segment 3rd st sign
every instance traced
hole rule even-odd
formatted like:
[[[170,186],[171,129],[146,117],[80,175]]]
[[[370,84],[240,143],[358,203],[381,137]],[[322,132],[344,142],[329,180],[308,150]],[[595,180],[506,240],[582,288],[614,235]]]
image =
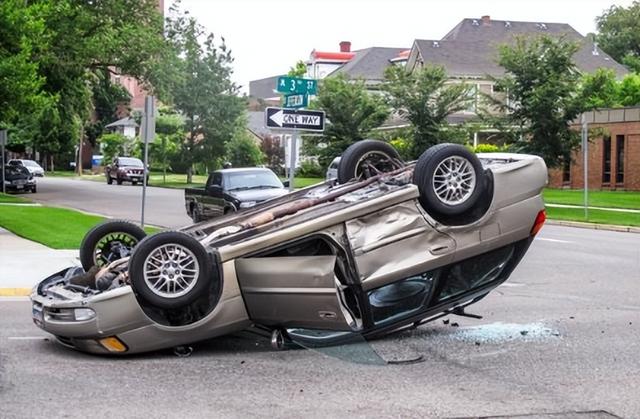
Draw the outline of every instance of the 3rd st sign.
[[[266,122],[266,126],[273,129],[288,130],[323,131],[324,127],[325,113],[322,111],[316,111],[276,108],[273,107],[268,107],[265,112]]]

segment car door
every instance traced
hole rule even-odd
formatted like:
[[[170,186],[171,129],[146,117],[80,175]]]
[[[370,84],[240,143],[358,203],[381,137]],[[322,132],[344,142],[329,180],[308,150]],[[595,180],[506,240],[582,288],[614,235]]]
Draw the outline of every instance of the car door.
[[[205,189],[205,192],[202,198],[203,203],[202,214],[207,218],[217,217],[223,214],[224,207],[223,190],[223,177],[221,172],[214,172],[210,177],[209,175],[208,183]]]

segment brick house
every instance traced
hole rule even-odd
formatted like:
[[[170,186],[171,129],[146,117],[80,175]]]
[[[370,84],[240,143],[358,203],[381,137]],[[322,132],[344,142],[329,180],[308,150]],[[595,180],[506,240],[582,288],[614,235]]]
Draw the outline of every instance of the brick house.
[[[590,135],[588,149],[588,189],[627,190],[640,190],[640,107],[626,107],[628,108],[604,109],[585,113]],[[573,162],[561,169],[554,169],[549,171],[549,186],[556,188],[584,188],[584,180],[583,155],[582,151],[577,151],[574,155]],[[575,129],[580,130],[580,124],[576,122]]]

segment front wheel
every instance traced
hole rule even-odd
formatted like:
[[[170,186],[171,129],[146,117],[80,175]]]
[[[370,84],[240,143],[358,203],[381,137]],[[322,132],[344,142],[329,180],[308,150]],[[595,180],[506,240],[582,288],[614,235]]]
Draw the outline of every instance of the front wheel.
[[[428,148],[418,159],[414,172],[413,182],[418,186],[420,193],[419,202],[427,212],[434,212],[440,215],[449,216],[460,215],[472,209],[479,201],[485,189],[485,177],[481,162],[474,153],[463,146],[455,144],[441,144]]]
[[[129,261],[129,273],[133,289],[142,300],[158,308],[171,309],[176,309],[190,304],[207,293],[212,279],[212,272],[218,272],[213,268],[214,262],[200,242],[194,238],[182,232],[166,231],[145,238],[136,248]]]
[[[101,267],[121,258],[129,256],[133,249],[147,234],[138,226],[128,221],[118,220],[112,221],[110,220],[97,225],[86,234],[80,246],[80,260],[83,267],[87,272],[93,266]]]

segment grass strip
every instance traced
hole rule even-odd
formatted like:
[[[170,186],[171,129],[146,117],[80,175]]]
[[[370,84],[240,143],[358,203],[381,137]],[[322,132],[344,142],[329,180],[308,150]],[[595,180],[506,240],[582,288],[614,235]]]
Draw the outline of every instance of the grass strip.
[[[628,213],[612,211],[588,209],[589,218],[585,220],[583,208],[570,208],[546,207],[547,218],[551,219],[569,221],[587,222],[599,224],[607,224],[625,226],[640,226],[640,214],[636,213]]]
[[[594,190],[588,192],[588,205],[591,206],[611,208],[634,209],[640,209],[640,192],[626,191],[598,191]],[[583,190],[576,190],[556,189],[546,188],[543,193],[544,200],[548,203],[558,204],[577,205],[582,206],[584,203],[584,194]]]

